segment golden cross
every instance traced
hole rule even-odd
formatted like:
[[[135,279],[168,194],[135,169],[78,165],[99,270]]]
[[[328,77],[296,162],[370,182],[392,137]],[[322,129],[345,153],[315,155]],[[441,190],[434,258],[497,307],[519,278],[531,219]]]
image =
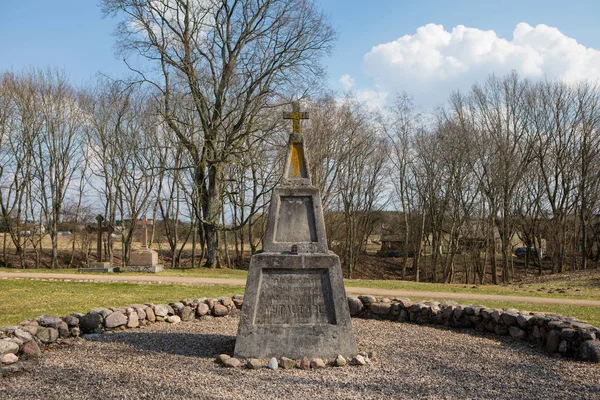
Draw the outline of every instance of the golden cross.
[[[292,112],[283,112],[283,119],[291,119],[293,122],[293,133],[298,134],[300,133],[300,119],[309,119],[309,112],[300,112],[300,107],[299,102],[296,101],[292,103]]]

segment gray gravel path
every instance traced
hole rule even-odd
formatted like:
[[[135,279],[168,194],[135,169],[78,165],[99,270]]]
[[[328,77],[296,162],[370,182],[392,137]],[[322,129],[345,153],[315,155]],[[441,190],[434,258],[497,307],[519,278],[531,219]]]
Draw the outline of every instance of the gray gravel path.
[[[80,340],[73,344],[48,351],[36,366],[28,372],[0,380],[0,398],[5,399],[306,399],[457,399],[486,398],[511,399],[600,399],[600,365],[549,358],[538,350],[508,338],[498,338],[470,331],[454,331],[438,328],[386,321],[352,319],[359,351],[375,351],[376,357],[372,363],[363,367],[328,368],[320,371],[225,369],[214,364],[215,355],[233,352],[238,320],[235,316],[206,321],[194,321],[173,325],[163,324],[101,336],[95,341]]]

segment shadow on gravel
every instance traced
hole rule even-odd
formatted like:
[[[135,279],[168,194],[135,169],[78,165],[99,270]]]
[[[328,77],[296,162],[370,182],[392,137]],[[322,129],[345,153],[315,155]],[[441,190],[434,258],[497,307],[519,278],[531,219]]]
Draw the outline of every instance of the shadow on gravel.
[[[146,351],[199,357],[214,358],[218,355],[223,353],[232,354],[235,346],[235,336],[212,334],[161,333],[159,332],[121,332],[110,335],[101,335],[88,341],[108,343],[120,343],[131,346],[137,349]]]

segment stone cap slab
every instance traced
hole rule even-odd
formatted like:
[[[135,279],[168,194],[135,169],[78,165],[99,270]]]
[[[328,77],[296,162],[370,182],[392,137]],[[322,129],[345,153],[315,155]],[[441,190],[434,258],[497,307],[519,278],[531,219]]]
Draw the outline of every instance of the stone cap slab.
[[[321,201],[318,188],[310,186],[282,186],[274,189],[272,196],[263,248],[265,252],[278,253],[290,252],[293,246],[297,247],[298,253],[315,253],[328,254],[328,248]]]

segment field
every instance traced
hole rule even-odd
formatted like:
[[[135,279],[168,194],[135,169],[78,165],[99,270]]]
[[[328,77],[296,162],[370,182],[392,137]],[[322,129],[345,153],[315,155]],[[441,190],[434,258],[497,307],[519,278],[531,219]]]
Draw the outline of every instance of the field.
[[[63,316],[73,312],[85,312],[96,307],[115,307],[138,303],[161,303],[177,301],[187,298],[230,296],[243,293],[244,287],[228,286],[198,286],[161,284],[103,283],[42,281],[32,280],[0,280],[0,326],[14,324],[24,319],[37,317],[43,314],[49,314]]]
[[[347,288],[371,288],[374,292],[379,289],[439,293],[436,300],[444,300],[443,293],[462,294],[460,302],[483,304],[490,307],[509,307],[534,311],[554,312],[577,317],[600,327],[600,307],[562,304],[554,305],[523,301],[515,302],[493,300],[485,301],[472,299],[471,295],[496,295],[583,300],[600,300],[600,270],[572,272],[561,275],[528,275],[516,283],[500,285],[447,284],[419,283],[409,280],[400,280],[399,259],[377,257],[373,255],[361,256],[361,262],[353,272],[353,276],[360,279],[344,280]],[[72,312],[81,312],[97,306],[121,306],[133,303],[174,301],[189,297],[210,297],[243,293],[243,287],[221,286],[199,286],[166,284],[100,283],[48,282],[28,280],[2,280],[0,284],[0,326],[15,323],[25,318],[36,317],[44,313],[63,315]],[[167,269],[155,276],[174,277],[244,279],[248,272],[241,269],[224,269],[188,268],[184,269]],[[0,272],[9,273],[16,272],[29,273],[42,272],[60,275],[77,273],[77,268],[52,270],[47,268],[37,269],[0,268]],[[60,236],[59,245],[63,260],[68,259],[74,236]],[[42,266],[49,261],[50,238],[46,235],[42,241]],[[152,247],[158,251],[164,263],[169,266],[164,244],[156,243]],[[19,265],[8,241],[7,252],[12,267]],[[116,238],[114,247],[117,261],[120,253],[120,238]],[[137,275],[141,274],[122,272],[120,276]],[[410,296],[414,299],[425,299],[421,296]],[[82,265],[81,258],[74,265]],[[247,268],[248,254],[244,267]],[[134,243],[134,249],[140,244]]]
[[[64,315],[70,312],[82,312],[94,307],[122,306],[133,303],[176,301],[185,298],[227,296],[243,292],[243,286],[219,286],[195,285],[70,282],[0,279],[0,326],[15,323],[25,318],[36,317],[45,313]],[[595,270],[590,272],[565,274],[552,281],[534,281],[511,285],[494,286],[490,285],[477,286],[454,284],[435,284],[404,281],[368,280],[345,280],[346,287],[372,288],[374,293],[379,289],[436,292],[440,294],[435,299],[444,300],[444,293],[456,293],[464,295],[458,302],[482,304],[489,307],[514,308],[523,310],[552,312],[580,318],[600,327],[600,307],[582,305],[554,304],[537,304],[525,301],[514,302],[493,300],[488,301],[478,300],[474,301],[469,295],[476,294],[555,298],[553,299],[600,300],[600,271]],[[165,270],[156,276],[171,277],[246,279],[247,271],[197,268],[182,270]],[[6,273],[23,272],[51,272],[59,277],[67,273],[76,274],[76,270],[24,270],[0,268],[0,272]],[[414,300],[427,298],[422,296],[410,296]],[[142,275],[138,273],[118,273],[122,275]]]

